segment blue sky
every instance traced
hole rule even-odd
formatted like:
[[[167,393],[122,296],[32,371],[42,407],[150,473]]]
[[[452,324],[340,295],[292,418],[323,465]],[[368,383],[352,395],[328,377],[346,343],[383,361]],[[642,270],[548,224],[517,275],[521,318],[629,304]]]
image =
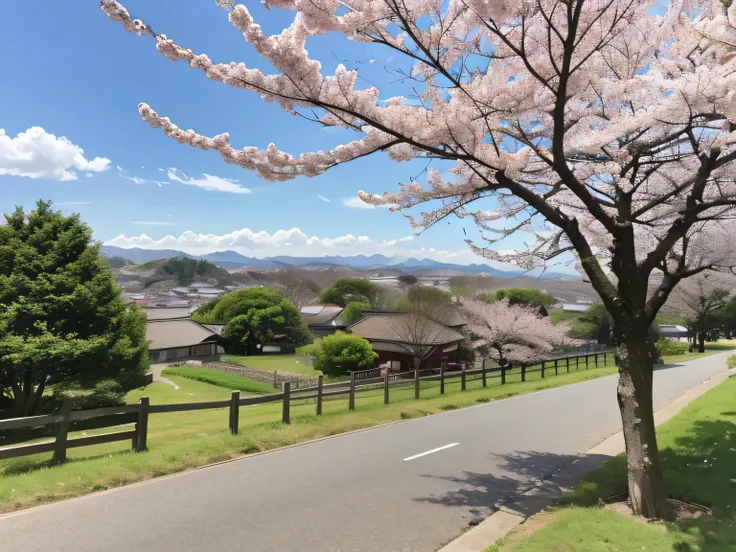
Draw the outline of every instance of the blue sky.
[[[79,213],[93,228],[97,239],[127,246],[170,247],[194,251],[230,248],[251,256],[392,253],[481,262],[466,249],[463,228],[473,236],[472,223],[453,219],[416,237],[405,217],[382,208],[355,208],[344,203],[362,190],[380,194],[420,173],[427,161],[396,164],[382,154],[340,166],[319,177],[273,184],[237,167],[225,164],[216,152],[205,152],[174,142],[142,121],[136,107],[144,101],[179,125],[209,136],[228,131],[235,146],[266,146],[271,142],[293,154],[334,146],[351,138],[349,130],[325,130],[261,100],[257,95],[207,80],[201,73],[181,63],[172,63],[156,52],[153,40],[126,33],[122,26],[106,18],[95,1],[78,2],[46,2],[41,10],[35,2],[10,2],[2,7],[5,19],[12,22],[0,36],[0,51],[12,54],[4,56],[4,91],[0,109],[0,164],[1,210],[6,213],[19,204],[29,208],[38,198],[52,199],[60,208]],[[251,66],[268,68],[227,20],[227,13],[210,1],[187,2],[185,11],[180,0],[124,1],[129,12],[193,51],[206,53],[215,61],[242,61]],[[310,55],[322,61],[324,73],[332,73],[339,62],[358,69],[366,85],[377,84],[384,97],[407,92],[396,84],[398,68],[408,69],[407,61],[395,59],[384,47],[352,43],[339,37],[312,38],[308,44]],[[259,2],[246,2],[256,19],[268,33],[280,32],[294,17],[289,11],[265,10]],[[10,146],[36,148],[36,158],[23,165],[7,153]],[[68,147],[50,136],[63,137],[85,152],[69,164]],[[208,174],[210,183],[231,191],[203,189]],[[29,136],[15,137],[33,127],[40,127]],[[175,180],[167,172],[176,167]]]

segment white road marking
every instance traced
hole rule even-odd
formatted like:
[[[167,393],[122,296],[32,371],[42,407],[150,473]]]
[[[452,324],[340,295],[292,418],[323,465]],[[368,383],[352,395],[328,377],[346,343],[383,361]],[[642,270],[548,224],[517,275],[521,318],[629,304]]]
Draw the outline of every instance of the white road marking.
[[[452,443],[447,445],[446,445],[424,452],[408,457],[403,459],[404,462],[409,461],[431,454],[444,450],[457,446],[460,443]]]

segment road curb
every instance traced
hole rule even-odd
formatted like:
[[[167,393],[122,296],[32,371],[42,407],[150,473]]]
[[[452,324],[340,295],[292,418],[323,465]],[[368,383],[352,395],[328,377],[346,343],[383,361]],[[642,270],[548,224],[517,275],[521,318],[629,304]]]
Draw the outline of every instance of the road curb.
[[[543,510],[549,506],[565,492],[565,488],[561,486],[555,496],[547,494],[531,508],[526,508],[522,511],[500,505],[498,510],[479,524],[438,550],[438,552],[481,552],[505,536],[531,516]],[[654,413],[655,425],[666,422],[695,400],[730,377],[736,375],[736,368],[716,375],[688,390],[678,397],[671,400]],[[623,432],[619,431],[585,452],[580,456],[615,456],[626,451]],[[536,493],[536,486],[519,496],[532,498]]]

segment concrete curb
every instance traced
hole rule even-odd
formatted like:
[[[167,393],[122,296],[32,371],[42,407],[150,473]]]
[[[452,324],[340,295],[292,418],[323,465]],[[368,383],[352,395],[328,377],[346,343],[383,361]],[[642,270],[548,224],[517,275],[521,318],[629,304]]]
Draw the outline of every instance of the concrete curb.
[[[508,534],[530,516],[539,512],[549,506],[567,490],[561,485],[555,493],[545,492],[543,497],[536,486],[519,496],[532,503],[526,507],[517,509],[503,506],[482,522],[441,548],[438,552],[480,552]],[[670,401],[653,414],[656,426],[671,419],[689,404],[736,373],[735,369],[717,375],[688,390],[680,396]],[[585,452],[582,456],[615,456],[626,451],[623,434],[621,430]],[[516,500],[517,505],[524,500]]]

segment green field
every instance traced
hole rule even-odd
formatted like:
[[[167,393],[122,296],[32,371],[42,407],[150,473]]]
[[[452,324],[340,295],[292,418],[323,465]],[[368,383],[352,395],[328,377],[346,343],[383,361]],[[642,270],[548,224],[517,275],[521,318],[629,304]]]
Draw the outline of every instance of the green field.
[[[242,356],[240,355],[224,355],[221,357],[223,362],[241,365],[258,370],[287,372],[300,375],[316,377],[322,373],[314,369],[310,366],[297,362],[300,358],[297,354],[265,354],[263,355]]]
[[[732,377],[694,402],[673,419],[657,428],[665,477],[670,495],[678,499],[708,507],[714,515],[675,523],[649,523],[596,507],[597,499],[626,492],[626,460],[624,455],[619,456],[589,474],[558,507],[547,510],[528,523],[542,528],[519,542],[519,537],[513,533],[505,540],[487,551],[516,552],[612,552],[616,551],[677,552],[733,552],[736,548],[736,426],[734,402],[736,395],[736,377]]]
[[[383,391],[380,386],[357,393],[356,410],[352,412],[347,409],[347,396],[342,395],[324,402],[323,416],[316,417],[314,400],[292,400],[292,424],[281,424],[281,402],[240,408],[240,434],[234,437],[228,433],[228,409],[207,410],[151,415],[149,424],[148,452],[132,454],[129,443],[123,442],[69,449],[69,463],[53,468],[46,467],[51,454],[43,454],[0,462],[0,512],[7,512],[142,480],[248,454],[399,420],[418,417],[602,377],[617,373],[610,354],[607,365],[587,370],[580,364],[578,371],[572,362],[570,374],[561,362],[558,377],[548,365],[545,380],[539,371],[527,373],[527,382],[522,384],[519,368],[508,372],[506,385],[500,385],[500,377],[489,378],[487,388],[482,388],[480,378],[469,379],[467,392],[460,392],[459,377],[447,381],[445,396],[440,395],[438,381],[421,381],[421,400],[413,400],[413,384],[391,385],[389,406],[383,405]],[[230,389],[176,376],[169,377],[179,388],[158,381],[127,394],[127,403],[137,403],[141,397],[149,397],[151,405],[224,400],[230,397]],[[88,431],[86,435],[110,432],[108,428]]]
[[[274,389],[272,386],[259,382],[251,380],[245,377],[235,374],[227,373],[216,370],[191,366],[183,366],[179,367],[168,368],[162,371],[162,375],[166,377],[173,376],[178,376],[202,382],[232,390],[237,390],[252,394],[260,394],[273,393]]]

